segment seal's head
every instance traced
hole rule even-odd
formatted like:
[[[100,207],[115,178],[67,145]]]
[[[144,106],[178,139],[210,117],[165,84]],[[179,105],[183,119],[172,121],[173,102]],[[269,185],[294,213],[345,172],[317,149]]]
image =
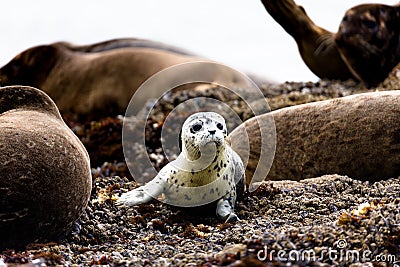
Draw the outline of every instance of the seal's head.
[[[48,76],[53,67],[56,63],[59,52],[59,50],[56,46],[50,45],[41,45],[26,50],[19,54],[0,69],[0,82],[1,86],[16,85],[21,85],[32,86],[40,89],[42,83]]]
[[[390,71],[395,67],[400,60],[400,6],[391,6],[379,4],[363,4],[352,8],[347,11],[341,23],[338,31],[335,37],[335,40],[341,55],[355,77],[369,85],[375,85],[385,79]]]
[[[207,153],[207,150],[215,145],[217,152],[223,150],[225,146],[225,139],[227,136],[227,130],[224,118],[219,114],[212,112],[199,112],[201,113],[196,113],[187,118],[183,125],[181,135],[181,143],[182,151],[186,158],[193,160],[198,159],[202,153]]]

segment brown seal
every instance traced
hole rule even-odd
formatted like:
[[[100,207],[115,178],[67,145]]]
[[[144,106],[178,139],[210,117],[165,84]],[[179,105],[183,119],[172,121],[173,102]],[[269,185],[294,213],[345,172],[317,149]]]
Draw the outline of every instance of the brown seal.
[[[65,125],[55,104],[46,94],[39,90],[31,87],[18,86],[0,87],[0,223],[0,249],[11,248],[20,248],[31,242],[41,242],[55,238],[70,228],[86,207],[91,191],[91,177],[89,157],[83,145],[70,129]]]
[[[380,4],[364,4],[352,8],[347,11],[340,25],[338,32],[335,37],[336,43],[342,57],[349,67],[355,77],[363,81],[370,86],[374,86],[383,81],[393,69],[400,61],[400,5],[392,6]]]
[[[73,51],[89,53],[104,52],[104,51],[113,50],[121,48],[134,48],[132,47],[141,48],[149,48],[171,52],[178,54],[190,56],[195,56],[195,54],[182,48],[160,42],[145,39],[135,38],[116,38],[97,43],[85,45],[77,45],[67,42],[59,42],[55,44],[66,46],[69,50]]]
[[[56,103],[62,114],[94,115],[98,117],[110,115],[124,114],[130,99],[136,90],[147,78],[161,70],[176,64],[198,60],[197,58],[157,49],[137,47],[127,47],[101,50],[97,52],[82,52],[72,49],[64,43],[54,43],[56,44],[43,45],[31,48],[21,53],[0,69],[0,79],[1,85],[29,85],[40,89],[47,93]]]
[[[375,86],[386,78],[391,70],[400,62],[400,5],[393,6],[374,4],[359,5],[348,10],[341,23],[339,30],[336,34],[328,31],[316,25],[307,15],[303,7],[299,6],[292,0],[275,1],[271,0],[261,0],[269,14],[296,40],[302,58],[311,71],[320,78],[338,79],[342,80],[353,78],[362,81],[368,86]]]
[[[31,48],[21,53],[0,69],[0,85],[29,85],[40,89],[47,93],[56,103],[62,114],[76,114],[93,118],[123,114],[132,96],[140,85],[147,79],[157,72],[174,65],[187,62],[202,61],[213,62],[206,59],[191,55],[183,50],[159,43],[137,39],[116,39],[96,44],[84,46],[75,46],[68,43],[62,42],[39,46]],[[149,91],[143,98],[143,105],[151,95],[161,96],[157,92]],[[218,75],[226,75],[216,70],[207,70],[217,79]],[[236,81],[237,77],[231,77],[232,83]]]
[[[329,174],[336,174],[347,175],[353,178],[365,180],[376,180],[400,176],[400,91],[383,91],[381,92],[366,93],[335,99],[322,101],[285,108],[261,115],[244,122],[229,135],[233,148],[242,157],[243,162],[247,162],[245,147],[239,149],[244,140],[246,131],[249,135],[250,151],[251,151],[246,171],[247,183],[252,177],[258,163],[262,165],[269,164],[268,162],[259,162],[261,141],[259,124],[267,132],[266,136],[273,136],[274,128],[267,128],[264,122],[274,118],[276,130],[276,150],[271,169],[266,177],[267,180],[299,180]],[[274,153],[273,149],[269,151],[266,153]]]
[[[283,27],[285,31],[293,37],[297,44],[301,57],[310,70],[321,79],[323,78],[345,80],[354,77],[344,62],[341,58],[334,40],[335,34],[327,30],[316,25],[308,16],[302,6],[298,6],[293,0],[282,0],[278,1],[272,0],[261,0],[268,13]]]

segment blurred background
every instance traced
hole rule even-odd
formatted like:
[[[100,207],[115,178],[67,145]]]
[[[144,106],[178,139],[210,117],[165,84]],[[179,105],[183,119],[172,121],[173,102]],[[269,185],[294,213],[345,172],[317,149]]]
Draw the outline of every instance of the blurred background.
[[[60,41],[67,41],[77,44],[88,44],[113,38],[134,37],[156,40],[182,47],[197,54],[226,64],[239,70],[263,76],[277,82],[292,81],[318,81],[317,77],[310,72],[301,59],[294,41],[268,14],[259,0],[206,0],[198,1],[168,0],[121,0],[117,1],[105,0],[74,0],[64,1],[42,0],[15,0],[2,2],[0,21],[1,40],[0,45],[0,66],[4,65],[20,52],[32,46]],[[363,0],[297,0],[296,3],[303,5],[309,15],[318,25],[336,33],[345,11],[354,5],[377,1]],[[380,2],[392,5],[399,1],[392,0]]]

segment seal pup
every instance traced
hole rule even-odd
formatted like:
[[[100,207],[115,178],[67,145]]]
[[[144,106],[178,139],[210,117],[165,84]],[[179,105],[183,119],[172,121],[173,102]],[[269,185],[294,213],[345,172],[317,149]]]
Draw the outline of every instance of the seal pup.
[[[354,7],[348,10],[342,20],[338,31],[335,37],[335,41],[340,52],[341,57],[346,63],[354,76],[358,79],[362,81],[368,86],[375,86],[382,82],[400,61],[400,5],[391,6],[380,4],[362,4]]]
[[[23,86],[0,87],[0,224],[0,249],[10,248],[20,248],[32,242],[42,242],[54,240],[70,228],[83,212],[88,202],[91,191],[91,173],[89,155],[81,142],[63,121],[55,104],[44,92],[35,88]]]
[[[245,150],[239,149],[237,143],[241,143],[247,132],[251,152],[246,166],[246,177],[249,183],[256,169],[269,163],[259,161],[261,139],[260,128],[266,132],[265,136],[271,135],[274,129],[265,127],[263,122],[274,119],[276,131],[276,146],[275,155],[269,173],[265,173],[265,179],[270,180],[300,180],[328,174],[346,175],[352,178],[373,181],[400,176],[400,91],[382,91],[380,92],[364,93],[335,99],[299,105],[281,109],[255,117],[246,121],[231,132],[229,136],[232,146],[244,162],[249,149]]]
[[[283,28],[286,32],[294,38],[298,47],[301,56],[304,62],[313,73],[321,79],[325,78],[329,79],[346,80],[354,77],[346,64],[342,59],[334,40],[335,34],[323,28],[316,25],[309,17],[302,6],[298,6],[293,0],[262,0],[263,5],[267,11]]]
[[[234,211],[237,193],[242,194],[245,189],[244,176],[244,167],[240,158],[232,149],[226,140],[227,130],[224,118],[219,114],[212,112],[200,112],[189,116],[183,124],[180,136],[181,152],[177,159],[171,162],[161,169],[157,176],[145,185],[126,193],[122,194],[117,203],[121,205],[132,206],[147,202],[162,194],[161,200],[173,206],[190,207],[198,206],[217,201],[216,216],[227,223],[239,220]]]

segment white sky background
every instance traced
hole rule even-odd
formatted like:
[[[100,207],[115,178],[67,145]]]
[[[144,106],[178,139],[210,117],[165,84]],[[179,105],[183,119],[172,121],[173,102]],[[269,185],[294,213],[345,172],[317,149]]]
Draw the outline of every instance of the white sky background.
[[[134,37],[150,39],[172,44],[228,65],[242,71],[250,72],[265,76],[274,81],[280,82],[289,81],[315,81],[319,79],[311,73],[300,58],[295,42],[268,14],[259,0],[146,0],[71,0],[67,1],[41,0],[13,0],[2,3],[0,18],[0,66],[4,65],[20,52],[32,46],[59,41],[67,41],[79,44],[86,44],[103,41],[113,38]],[[296,2],[304,6],[308,14],[318,25],[335,32],[346,10],[354,5],[377,1],[362,0],[297,0]],[[399,0],[380,0],[386,4],[395,4]]]

